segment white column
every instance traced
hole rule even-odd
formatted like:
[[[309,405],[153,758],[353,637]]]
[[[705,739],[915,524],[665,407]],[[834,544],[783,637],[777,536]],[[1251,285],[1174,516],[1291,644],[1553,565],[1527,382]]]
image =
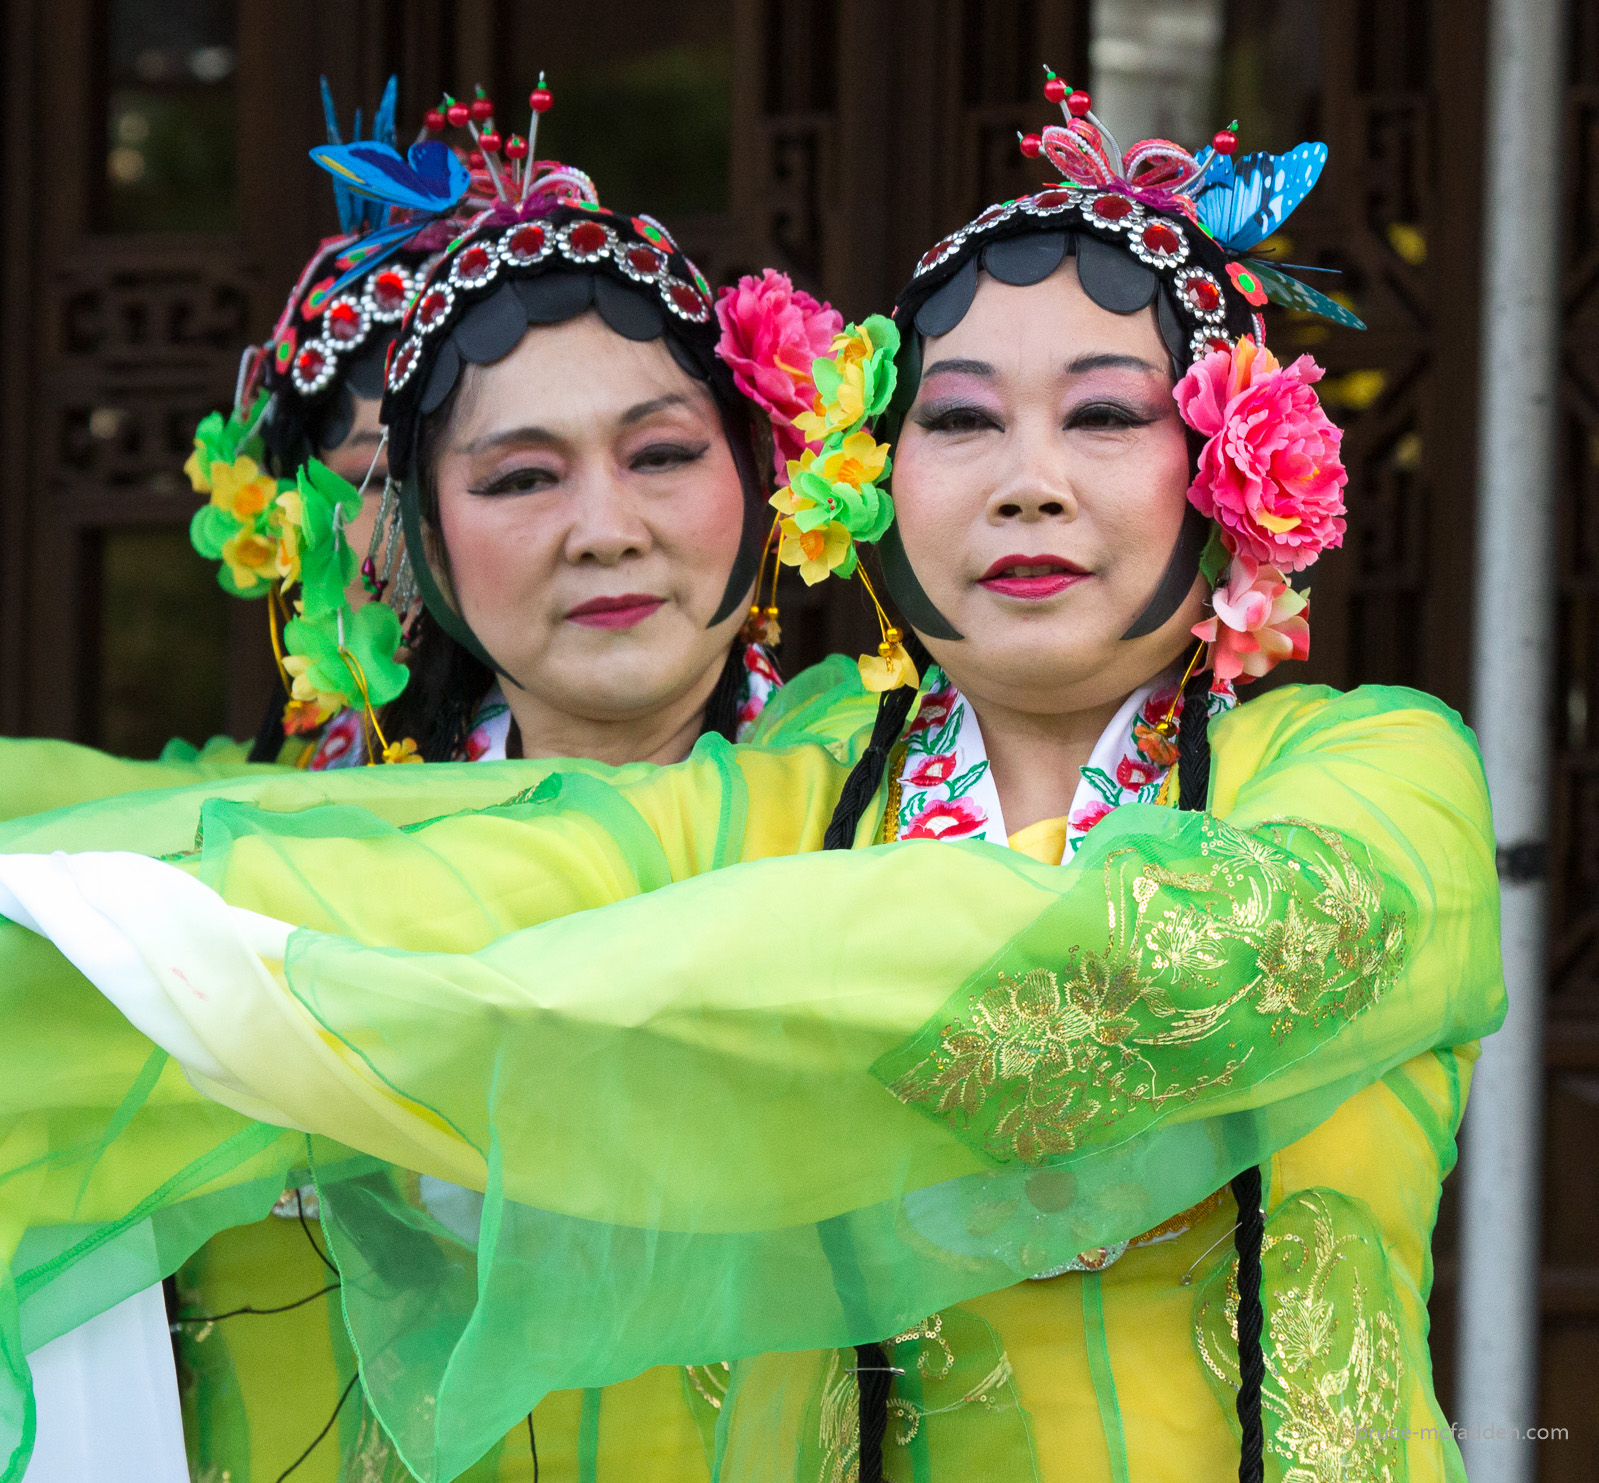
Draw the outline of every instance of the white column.
[[[1515,1439],[1513,1429],[1537,1426],[1544,977],[1546,961],[1546,846],[1549,812],[1551,694],[1555,644],[1554,527],[1560,298],[1559,231],[1565,6],[1562,0],[1490,0],[1484,213],[1484,275],[1476,574],[1473,718],[1486,763],[1499,849],[1504,964],[1510,1011],[1504,1028],[1486,1041],[1471,1090],[1464,1140],[1458,1388],[1454,1421],[1466,1429],[1463,1448],[1471,1483],[1532,1483],[1536,1443]]]

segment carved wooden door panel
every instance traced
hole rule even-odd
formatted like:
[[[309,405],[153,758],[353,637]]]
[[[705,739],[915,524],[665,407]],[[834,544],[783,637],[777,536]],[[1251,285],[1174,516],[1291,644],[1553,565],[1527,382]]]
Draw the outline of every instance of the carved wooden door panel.
[[[426,3],[317,7],[308,0],[197,0],[166,7],[130,0],[19,0],[5,8],[5,196],[3,310],[9,361],[0,411],[0,724],[6,731],[72,737],[136,755],[152,755],[169,736],[253,735],[274,683],[263,612],[225,598],[185,537],[196,500],[181,472],[196,421],[231,402],[241,346],[266,332],[311,246],[334,226],[330,193],[304,155],[322,131],[316,76],[327,71],[347,111],[375,102],[391,56],[407,50],[416,87],[435,91],[451,31]]]

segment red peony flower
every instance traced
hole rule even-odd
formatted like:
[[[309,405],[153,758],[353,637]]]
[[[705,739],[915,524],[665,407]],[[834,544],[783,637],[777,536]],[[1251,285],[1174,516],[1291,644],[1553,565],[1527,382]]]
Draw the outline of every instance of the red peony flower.
[[[923,697],[922,703],[911,729],[911,733],[941,729],[948,721],[957,702],[957,693],[952,686],[946,686],[935,692],[931,692]]]
[[[981,831],[986,822],[986,814],[972,803],[962,800],[936,802],[920,812],[899,835],[900,840],[923,839],[945,840],[973,834]]]
[[[812,361],[830,351],[832,339],[843,327],[840,313],[794,286],[787,276],[767,268],[760,279],[747,275],[720,293],[715,309],[723,331],[716,352],[732,371],[737,389],[765,411],[771,420],[775,444],[774,457],[779,483],[787,484],[786,463],[799,458],[809,444],[793,424],[794,417],[811,410],[816,395],[811,376]]]
[[[1141,708],[1140,715],[1143,721],[1153,726],[1160,722],[1175,705],[1174,715],[1180,716],[1182,707],[1182,694],[1176,685],[1165,685],[1154,691]]]
[[[745,646],[743,662],[747,672],[763,679],[775,687],[782,685],[782,679],[765,649],[756,644],[749,644]]]
[[[1231,350],[1215,350],[1196,362],[1174,391],[1184,422],[1207,437],[1188,496],[1198,510],[1221,526],[1225,543],[1232,553],[1295,572],[1310,564],[1325,549],[1341,545],[1345,528],[1343,490],[1348,478],[1340,459],[1341,432],[1327,417],[1312,386],[1323,373],[1308,355],[1285,367],[1246,336]]]
[[[918,787],[931,787],[946,782],[954,774],[957,759],[953,752],[925,758],[907,776],[907,782]]]
[[[330,721],[308,765],[309,770],[316,771],[332,769],[347,765],[344,759],[363,742],[364,716],[356,707],[346,707]]]

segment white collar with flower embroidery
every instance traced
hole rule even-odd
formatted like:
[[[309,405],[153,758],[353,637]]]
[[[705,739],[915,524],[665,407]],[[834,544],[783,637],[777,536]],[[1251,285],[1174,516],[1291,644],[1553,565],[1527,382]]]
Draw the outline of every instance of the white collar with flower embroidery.
[[[494,682],[478,709],[458,760],[505,760],[511,719],[510,709],[498,681]],[[349,708],[338,713],[326,726],[306,765],[311,771],[358,766],[368,761],[362,737],[363,716],[359,710]],[[773,694],[784,683],[769,652],[762,645],[751,643],[743,649],[744,676],[743,695],[738,713],[737,740],[745,738]]]
[[[928,667],[920,708],[911,727],[899,779],[895,838],[901,839],[981,839],[1004,846],[1009,838],[974,709],[936,665]],[[1182,701],[1172,680],[1164,677],[1136,690],[1104,730],[1081,774],[1067,817],[1066,846],[1073,855],[1090,829],[1116,807],[1129,802],[1154,802],[1176,756],[1175,741],[1161,734],[1156,725],[1176,699],[1176,715],[1181,715]],[[1223,713],[1237,703],[1229,685],[1224,692],[1209,694],[1210,716]]]

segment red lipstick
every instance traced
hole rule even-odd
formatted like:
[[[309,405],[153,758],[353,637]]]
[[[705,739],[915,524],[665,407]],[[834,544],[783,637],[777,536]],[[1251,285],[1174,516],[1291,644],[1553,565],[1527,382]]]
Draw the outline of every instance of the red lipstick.
[[[978,581],[988,590],[1005,596],[1029,600],[1042,600],[1056,595],[1091,574],[1076,563],[1051,555],[1011,554],[996,560]]]
[[[626,594],[618,596],[594,598],[571,609],[565,616],[566,620],[588,627],[603,629],[627,629],[642,623],[664,604],[664,599],[647,594]]]

